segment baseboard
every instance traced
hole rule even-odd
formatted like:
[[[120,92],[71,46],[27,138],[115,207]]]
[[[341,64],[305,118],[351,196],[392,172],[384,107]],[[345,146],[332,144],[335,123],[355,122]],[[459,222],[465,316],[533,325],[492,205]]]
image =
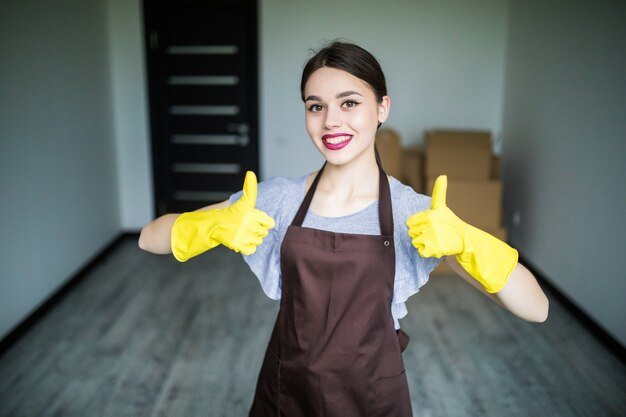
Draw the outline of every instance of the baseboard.
[[[37,308],[16,326],[5,336],[0,341],[0,357],[6,353],[15,343],[23,335],[35,324],[56,304],[87,276],[91,270],[109,254],[112,250],[120,242],[127,237],[137,235],[136,233],[122,232],[115,237],[101,250],[92,257],[83,268],[73,275],[58,289],[53,293]]]
[[[573,314],[584,327],[591,333],[610,351],[622,362],[626,364],[626,347],[622,344],[602,327],[599,323],[592,318],[571,299],[558,288],[542,273],[525,258],[520,253],[520,262],[536,277],[543,289],[559,301],[569,312]]]

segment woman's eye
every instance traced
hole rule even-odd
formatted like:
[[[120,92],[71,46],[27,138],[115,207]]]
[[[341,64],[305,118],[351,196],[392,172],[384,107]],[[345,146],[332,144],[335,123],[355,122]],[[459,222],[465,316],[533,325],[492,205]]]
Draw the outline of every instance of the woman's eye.
[[[314,104],[310,106],[309,106],[308,110],[312,112],[318,112],[322,110],[324,108],[320,105],[318,104]]]
[[[344,102],[343,105],[348,108],[356,107],[359,103],[355,101],[352,100],[348,100]]]

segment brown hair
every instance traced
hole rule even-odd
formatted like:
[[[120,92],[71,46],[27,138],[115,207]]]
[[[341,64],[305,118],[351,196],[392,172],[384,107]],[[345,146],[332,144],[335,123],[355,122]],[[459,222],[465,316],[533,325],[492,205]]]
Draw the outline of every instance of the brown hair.
[[[354,44],[335,40],[321,49],[311,58],[307,62],[303,70],[301,81],[301,97],[304,102],[304,90],[306,83],[313,72],[321,68],[326,67],[343,70],[369,84],[374,92],[378,103],[382,102],[382,98],[387,95],[387,90],[385,76],[379,63],[373,55],[359,46]]]

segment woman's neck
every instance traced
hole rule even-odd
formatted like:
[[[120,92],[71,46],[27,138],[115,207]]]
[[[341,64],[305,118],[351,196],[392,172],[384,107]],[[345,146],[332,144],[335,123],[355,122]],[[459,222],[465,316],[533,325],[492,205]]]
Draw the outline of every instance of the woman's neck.
[[[379,173],[374,151],[372,146],[371,152],[365,152],[346,164],[336,165],[327,163],[319,183],[313,200],[311,204],[311,209],[318,214],[329,216],[339,216],[352,213],[361,210],[378,199]]]
[[[378,190],[378,180],[379,173],[375,157],[372,152],[371,158],[361,158],[352,160],[348,164],[336,165],[327,163],[319,185],[325,190],[344,195],[357,194],[370,194],[374,191]]]

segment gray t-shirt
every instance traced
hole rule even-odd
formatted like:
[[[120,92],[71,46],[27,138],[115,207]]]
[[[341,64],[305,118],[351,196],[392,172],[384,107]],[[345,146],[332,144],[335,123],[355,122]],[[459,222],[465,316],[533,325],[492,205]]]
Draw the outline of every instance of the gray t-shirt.
[[[273,177],[258,184],[256,208],[265,212],[275,220],[276,225],[265,238],[254,254],[243,257],[257,277],[263,290],[268,297],[278,300],[281,296],[280,248],[285,234],[304,198],[307,175],[295,178]],[[422,258],[412,244],[405,221],[414,213],[430,208],[430,197],[417,193],[411,188],[401,183],[393,177],[389,177],[394,224],[394,238],[396,250],[396,262],[393,299],[391,309],[396,329],[400,328],[398,320],[407,315],[405,302],[410,296],[418,292],[419,288],[427,282],[430,272],[440,263],[441,259],[435,258]],[[364,209],[350,215],[338,217],[323,217],[309,210],[303,223],[304,227],[319,229],[341,233],[368,234],[381,234],[378,216],[378,200]],[[241,197],[241,191],[230,197],[231,204]]]

